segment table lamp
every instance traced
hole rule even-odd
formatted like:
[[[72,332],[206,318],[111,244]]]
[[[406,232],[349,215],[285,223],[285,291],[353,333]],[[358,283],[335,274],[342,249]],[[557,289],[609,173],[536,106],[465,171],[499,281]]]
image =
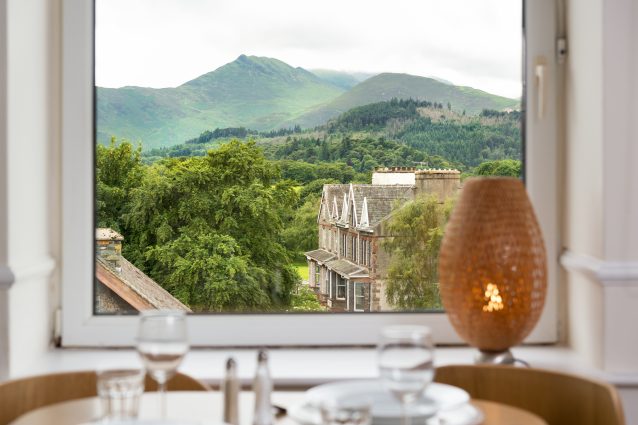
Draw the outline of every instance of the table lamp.
[[[441,300],[451,322],[459,336],[469,344],[479,349],[476,361],[483,363],[515,363],[509,348],[522,342],[538,321],[543,308],[546,292],[546,256],[541,232],[525,188],[520,180],[513,178],[491,178],[471,178],[466,181],[446,228],[440,251],[439,264],[439,276]]]

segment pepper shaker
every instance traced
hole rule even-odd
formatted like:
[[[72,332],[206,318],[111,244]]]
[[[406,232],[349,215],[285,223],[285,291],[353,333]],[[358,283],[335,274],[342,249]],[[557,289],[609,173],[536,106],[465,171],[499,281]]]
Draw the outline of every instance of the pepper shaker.
[[[239,425],[239,411],[238,407],[239,399],[239,381],[237,375],[236,361],[231,357],[226,361],[226,372],[222,387],[224,399],[223,420],[226,423],[232,425]]]

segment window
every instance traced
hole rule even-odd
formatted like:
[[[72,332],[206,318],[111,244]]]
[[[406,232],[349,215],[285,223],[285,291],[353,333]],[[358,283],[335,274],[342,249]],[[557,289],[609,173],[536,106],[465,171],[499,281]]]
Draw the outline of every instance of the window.
[[[354,284],[354,311],[360,312],[364,311],[365,295],[365,290],[364,283],[356,282]]]
[[[357,253],[358,249],[357,244],[357,238],[356,236],[352,236],[351,243],[352,254],[352,258],[353,262],[357,263],[358,258]]]
[[[346,280],[342,277],[338,275],[337,274],[337,279],[336,283],[337,287],[336,292],[336,298],[339,300],[345,300],[346,296]]]
[[[132,341],[136,319],[131,317],[95,316],[93,312],[92,292],[93,272],[92,254],[96,251],[91,213],[94,196],[90,177],[93,173],[92,164],[92,147],[85,142],[92,139],[93,130],[92,67],[93,58],[91,5],[81,0],[64,0],[63,115],[63,163],[68,166],[62,168],[65,240],[63,250],[64,260],[63,281],[64,326],[63,344],[68,345],[128,345]],[[555,113],[554,99],[559,91],[555,78],[550,78],[545,86],[547,107],[543,119],[535,115],[536,100],[531,70],[535,57],[542,56],[547,60],[550,77],[555,76],[554,47],[554,35],[548,23],[553,22],[553,3],[549,2],[526,2],[526,46],[527,50],[526,79],[528,88],[526,133],[528,140],[535,140],[526,146],[526,181],[542,227],[548,247],[548,258],[556,258],[558,244],[555,235],[559,234],[557,215],[555,205],[557,181],[555,166],[556,151],[555,136],[556,127],[551,118]],[[286,317],[260,317],[259,325],[255,326],[254,315],[218,317],[226,324],[211,341],[209,331],[216,318],[208,316],[194,316],[191,321],[193,341],[194,345],[226,344],[307,344],[347,342],[352,343],[364,343],[373,341],[380,323],[426,321],[434,328],[436,341],[447,342],[457,341],[442,315],[434,315],[424,318],[420,315],[406,314],[367,315],[360,318],[298,316],[293,327],[298,328],[301,322],[312,323],[345,320],[352,320],[359,332],[355,337],[317,332],[311,338],[291,332],[279,332],[282,336],[273,335],[269,329],[287,329]],[[532,341],[552,341],[555,337],[556,310],[555,283],[557,264],[551,264],[549,274],[552,278],[550,294],[538,332],[532,336]],[[369,243],[361,260],[368,262]],[[338,244],[336,231],[333,235],[333,252]],[[236,339],[238,334],[244,335],[245,341]]]

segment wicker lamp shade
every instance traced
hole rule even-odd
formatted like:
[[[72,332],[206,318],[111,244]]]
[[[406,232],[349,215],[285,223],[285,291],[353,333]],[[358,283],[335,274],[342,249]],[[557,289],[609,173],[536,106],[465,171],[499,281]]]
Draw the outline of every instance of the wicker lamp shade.
[[[510,178],[474,178],[465,182],[460,196],[446,228],[439,259],[439,278],[442,303],[457,333],[467,342],[484,352],[492,353],[503,352],[523,341],[537,323],[543,308],[546,292],[546,256],[542,235],[531,204],[521,180]]]

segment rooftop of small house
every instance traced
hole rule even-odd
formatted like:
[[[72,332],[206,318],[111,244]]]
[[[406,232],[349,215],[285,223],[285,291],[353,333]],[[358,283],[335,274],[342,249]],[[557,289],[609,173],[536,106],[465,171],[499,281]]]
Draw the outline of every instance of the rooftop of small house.
[[[139,311],[151,309],[162,309],[179,310],[191,312],[191,309],[179,301],[157,283],[123,257],[120,261],[120,265],[121,271],[117,270],[104,259],[98,256],[96,259],[96,273],[98,281],[107,287],[135,309]]]
[[[110,228],[96,228],[96,240],[98,241],[113,240],[118,241],[122,241],[125,239],[122,235]]]

